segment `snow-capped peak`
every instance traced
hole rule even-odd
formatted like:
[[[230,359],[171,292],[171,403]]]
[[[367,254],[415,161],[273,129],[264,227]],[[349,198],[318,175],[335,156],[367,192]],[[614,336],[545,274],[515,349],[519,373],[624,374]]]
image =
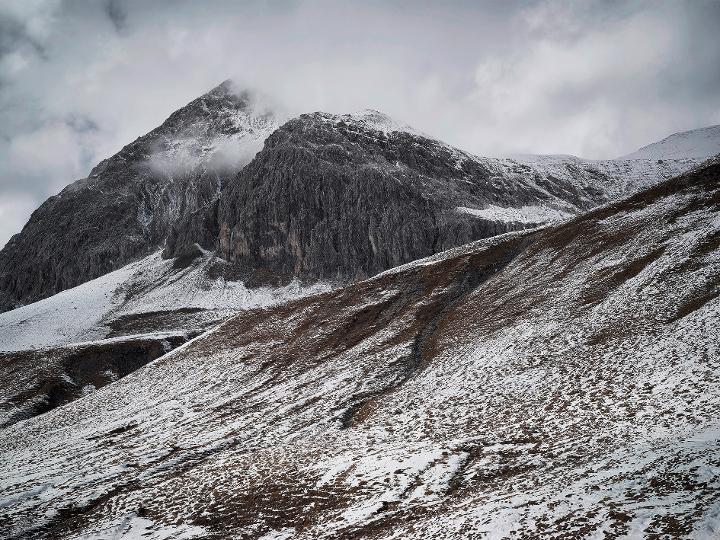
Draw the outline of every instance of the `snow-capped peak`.
[[[353,113],[340,115],[330,114],[321,115],[328,121],[335,123],[343,122],[347,124],[351,124],[366,130],[377,131],[384,133],[386,135],[395,132],[403,132],[428,138],[429,136],[410,126],[396,121],[386,114],[373,109],[364,109]]]
[[[228,80],[174,114],[157,130],[151,164],[161,171],[187,171],[199,166],[227,168],[238,170],[253,158],[268,135],[278,127],[279,120],[259,96],[252,92],[239,90],[232,81]]]
[[[358,112],[348,115],[352,121],[365,124],[370,128],[387,133],[398,131],[406,131],[410,132],[414,130],[409,126],[401,124],[392,119],[391,117],[379,111],[371,109],[365,109]]]
[[[657,142],[645,146],[630,154],[623,156],[618,159],[705,159],[720,153],[720,125],[706,127],[673,134]]]

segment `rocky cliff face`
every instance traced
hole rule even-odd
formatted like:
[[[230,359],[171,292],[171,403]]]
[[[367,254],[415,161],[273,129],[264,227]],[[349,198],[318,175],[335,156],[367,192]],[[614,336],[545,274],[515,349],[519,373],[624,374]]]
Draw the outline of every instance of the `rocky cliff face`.
[[[195,241],[239,265],[248,281],[287,280],[294,277],[312,280],[352,280],[367,277],[384,270],[474,240],[571,216],[655,181],[662,180],[694,162],[649,163],[588,162],[570,156],[505,159],[477,158],[402,125],[373,110],[353,115],[307,114],[286,123],[268,138],[261,153],[228,184],[218,200],[203,216],[195,215],[175,231],[165,250],[168,255],[177,254]]]
[[[251,94],[237,92],[230,82],[226,82],[173,114],[158,128],[123,148],[120,152],[96,166],[88,177],[70,185],[36,210],[22,232],[12,238],[0,253],[0,311],[39,299],[84,282],[118,268],[162,245],[175,223],[209,206],[217,197],[224,182],[250,160],[265,138],[277,125],[271,113],[257,109]]]
[[[351,118],[312,113],[290,121],[269,137],[262,152],[223,192],[217,212],[218,248],[222,255],[255,273],[264,272],[273,276],[349,280],[366,277],[391,267],[479,238],[495,235],[515,228],[518,224],[483,221],[469,214],[458,212],[457,207],[501,201],[505,205],[523,204],[538,200],[540,194],[518,183],[510,190],[492,185],[492,171],[475,162],[457,165],[451,150],[431,140],[403,131],[384,131]]]

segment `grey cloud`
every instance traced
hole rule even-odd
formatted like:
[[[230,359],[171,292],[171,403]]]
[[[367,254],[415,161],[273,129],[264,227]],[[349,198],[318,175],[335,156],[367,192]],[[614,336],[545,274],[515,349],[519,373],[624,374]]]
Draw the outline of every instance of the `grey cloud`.
[[[66,125],[76,132],[81,133],[91,132],[100,130],[98,124],[90,118],[80,115],[69,114],[65,119]]]
[[[127,14],[124,4],[119,0],[108,0],[106,7],[106,12],[117,32],[121,32],[126,29],[127,19]]]
[[[31,36],[27,34],[21,22],[10,17],[4,17],[0,16],[0,55],[5,56],[27,46],[37,54],[42,57],[46,57],[45,48]]]
[[[317,110],[342,113],[367,108],[378,109],[425,132],[480,155],[525,152],[572,153],[594,158],[619,156],[676,131],[720,123],[720,41],[715,38],[720,20],[720,3],[709,1],[601,1],[415,2],[383,1],[349,2],[319,1],[237,2],[228,0],[176,1],[7,0],[0,5],[0,208],[8,208],[8,201],[40,202],[140,135],[160,124],[171,112],[230,76],[241,86],[262,91],[293,114]],[[22,211],[2,215],[0,244],[23,225]]]

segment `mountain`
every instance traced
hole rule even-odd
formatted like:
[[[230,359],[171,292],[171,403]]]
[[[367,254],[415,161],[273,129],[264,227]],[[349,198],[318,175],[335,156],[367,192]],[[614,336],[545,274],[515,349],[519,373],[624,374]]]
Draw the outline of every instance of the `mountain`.
[[[159,127],[126,146],[118,153],[97,165],[85,179],[78,180],[39,206],[20,233],[14,236],[0,252],[0,311],[41,299],[117,269],[162,247],[174,223],[205,208],[215,200],[224,182],[251,159],[266,137],[277,125],[277,120],[259,105],[253,94],[236,91],[231,82],[227,81],[174,113]]]
[[[646,146],[633,153],[624,156],[618,159],[628,160],[633,159],[670,159],[685,158],[706,159],[720,153],[720,124],[703,128],[673,134],[660,141]]]
[[[558,224],[496,236],[401,266],[347,287],[273,307],[242,312],[206,334],[87,396],[0,430],[0,526],[8,538],[118,537],[177,538],[338,538],[579,537],[712,538],[718,536],[720,364],[720,220],[720,161],[716,160],[685,174]]]
[[[679,173],[699,163],[697,158],[678,155],[668,159],[588,161],[570,156],[527,156],[510,159],[480,158],[451,147],[372,110],[350,115],[305,114],[282,125],[255,94],[240,91],[229,80],[172,114],[162,125],[95,167],[88,177],[72,184],[37,208],[24,228],[0,252],[0,312],[31,303],[93,279],[162,250],[164,257],[192,257],[200,252],[195,243],[236,265],[236,276],[248,286],[283,285],[295,279],[346,283],[469,241],[512,230],[518,230],[570,216]]]

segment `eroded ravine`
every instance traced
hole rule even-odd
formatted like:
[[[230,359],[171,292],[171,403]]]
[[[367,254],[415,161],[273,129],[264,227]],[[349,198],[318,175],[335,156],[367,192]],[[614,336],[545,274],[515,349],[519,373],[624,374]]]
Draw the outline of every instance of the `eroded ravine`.
[[[26,419],[43,414],[69,403],[124,377],[176,348],[195,336],[198,332],[177,332],[131,336],[52,348],[7,352],[0,352],[0,361],[4,368],[0,376],[0,429],[4,428]]]

